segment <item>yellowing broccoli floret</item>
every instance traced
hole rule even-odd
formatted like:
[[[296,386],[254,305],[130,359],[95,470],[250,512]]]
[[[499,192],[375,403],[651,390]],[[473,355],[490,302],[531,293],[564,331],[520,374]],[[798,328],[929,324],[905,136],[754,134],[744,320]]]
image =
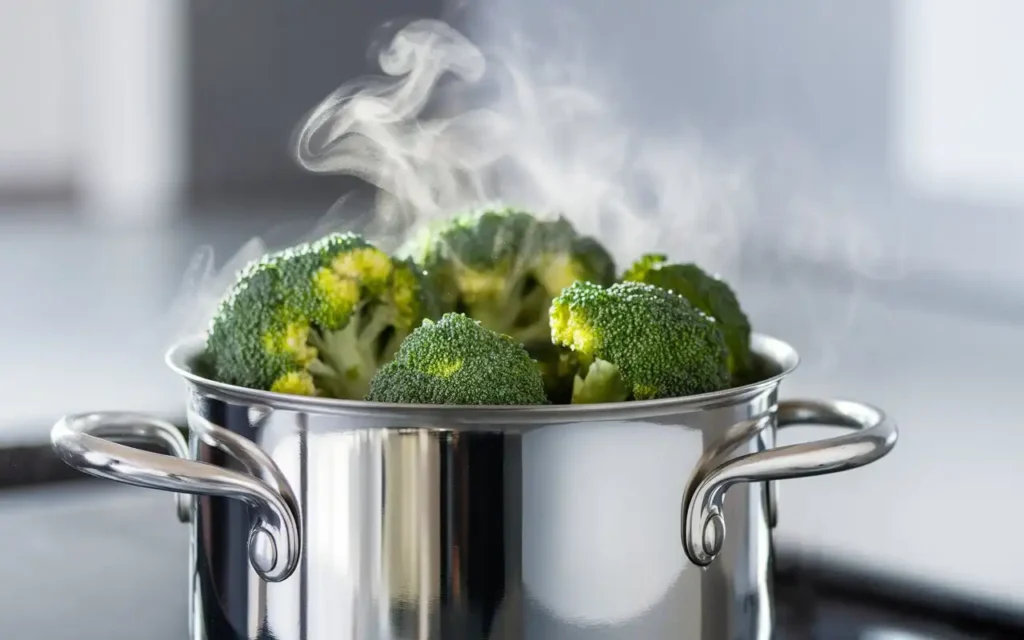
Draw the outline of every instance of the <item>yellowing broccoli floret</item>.
[[[284,393],[351,399],[362,399],[378,367],[392,357],[401,342],[423,318],[435,316],[433,297],[418,268],[411,261],[395,260],[355,233],[338,233],[266,256],[245,268],[217,311],[209,330],[205,360],[215,379],[229,384]]]
[[[443,405],[530,405],[547,403],[543,382],[536,364],[522,346],[511,338],[489,330],[464,314],[448,313],[435,323],[427,319],[405,339],[394,359],[379,370],[372,380],[366,400],[375,402]]]
[[[536,342],[546,343],[548,338],[548,312],[552,298],[565,287],[579,279],[609,285],[615,280],[615,265],[609,253],[594,239],[580,235],[565,218],[543,219],[530,213],[513,209],[485,209],[459,215],[425,228],[400,250],[400,255],[407,255],[423,267],[439,295],[443,311],[464,313],[479,321],[487,328],[509,336],[529,347]]]
[[[750,374],[753,368],[753,358],[750,347],[751,325],[731,287],[722,279],[706,272],[694,263],[670,263],[664,254],[649,254],[641,257],[624,273],[623,280],[647,283],[671,291],[684,297],[698,309],[715,319],[721,331],[729,353],[729,369],[734,378],[742,378]]]
[[[577,356],[579,367],[575,377],[572,403],[604,402],[686,396],[720,390],[729,386],[728,356],[722,336],[714,320],[698,310],[683,297],[651,285],[633,282],[619,283],[606,288],[589,282],[577,282],[564,289],[553,302],[550,314],[551,339],[554,344],[571,349]]]
[[[507,335],[522,343],[541,369],[550,399],[564,397],[566,384],[571,385],[572,377],[564,378],[561,372],[566,368],[565,357],[550,345],[548,318],[551,301],[563,288],[578,280],[608,285],[615,281],[614,259],[596,239],[581,235],[564,217],[541,217],[525,211],[508,208],[495,208],[463,213],[426,227],[400,250],[400,255],[408,255],[424,268],[442,303],[442,311],[464,313],[496,332]]]

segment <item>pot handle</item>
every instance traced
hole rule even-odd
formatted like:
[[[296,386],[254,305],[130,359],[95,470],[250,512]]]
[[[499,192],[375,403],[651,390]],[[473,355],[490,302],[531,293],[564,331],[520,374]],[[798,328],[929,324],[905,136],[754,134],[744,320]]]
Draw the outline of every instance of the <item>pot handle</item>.
[[[801,424],[831,426],[855,429],[853,433],[815,442],[792,445],[740,456],[717,465],[701,464],[690,483],[684,498],[682,513],[682,538],[684,549],[690,561],[699,566],[708,566],[722,549],[726,531],[722,511],[725,494],[732,485],[742,482],[764,482],[829,474],[858,468],[879,460],[892,450],[898,439],[898,428],[880,409],[861,403],[843,400],[786,400],[778,403],[775,413],[779,427]],[[772,424],[766,417],[748,422],[749,426],[738,431],[750,435]],[[727,451],[720,450],[706,462],[710,462]]]
[[[188,459],[188,446],[177,428],[166,422],[146,415],[118,412],[105,412],[64,416],[51,430],[52,448],[67,465],[87,474],[131,485],[183,494],[212,495],[240,499],[257,509],[257,520],[251,530],[249,540],[249,559],[256,573],[267,582],[279,582],[290,576],[298,565],[301,548],[298,511],[290,491],[283,495],[267,483],[253,476]],[[237,443],[230,441],[218,442],[218,427],[205,425],[201,438],[238,457],[250,472],[259,467],[269,470],[272,482],[280,487],[283,477],[272,461],[254,447],[242,452],[237,450]],[[156,442],[165,445],[174,456],[153,453],[111,442],[105,438],[134,442]],[[179,518],[183,503],[179,500]]]

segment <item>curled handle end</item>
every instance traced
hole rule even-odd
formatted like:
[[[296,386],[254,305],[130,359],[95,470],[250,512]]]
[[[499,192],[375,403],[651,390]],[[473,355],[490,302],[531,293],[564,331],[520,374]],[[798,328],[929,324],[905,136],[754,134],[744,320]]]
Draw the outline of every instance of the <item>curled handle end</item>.
[[[301,547],[299,521],[294,505],[258,478],[188,459],[188,449],[183,437],[173,425],[149,416],[129,413],[108,412],[66,416],[56,423],[51,432],[51,446],[65,463],[83,473],[131,485],[184,494],[213,495],[243,500],[256,510],[257,516],[250,534],[249,557],[253,568],[261,578],[269,582],[279,582],[291,576],[298,564]],[[112,442],[106,438],[131,441],[160,442],[173,453],[174,457],[140,450]]]

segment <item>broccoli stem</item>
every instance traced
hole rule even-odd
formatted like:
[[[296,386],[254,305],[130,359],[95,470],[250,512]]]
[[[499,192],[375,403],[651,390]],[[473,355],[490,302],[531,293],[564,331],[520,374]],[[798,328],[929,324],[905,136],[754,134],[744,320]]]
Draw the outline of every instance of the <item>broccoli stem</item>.
[[[501,334],[509,334],[518,306],[516,302],[511,300],[507,300],[500,304],[487,303],[468,305],[467,315],[480,323],[486,328]]]
[[[583,376],[577,374],[574,380],[572,404],[583,404],[613,402],[619,402],[627,400],[630,394],[629,388],[621,377],[617,366],[601,359],[596,359],[586,370]]]
[[[370,381],[381,363],[379,355],[379,337],[392,323],[392,315],[386,306],[377,306],[370,310],[365,319],[361,309],[357,309],[348,323],[339,330],[327,331],[316,329],[310,332],[309,343],[318,350],[318,358],[308,366],[318,387],[324,389],[330,396],[345,399],[362,399],[368,393]]]
[[[550,342],[550,329],[548,315],[550,301],[545,290],[538,286],[523,296],[524,282],[521,278],[505,292],[504,296],[496,301],[492,300],[468,305],[468,315],[490,330],[507,335],[526,345],[535,342]]]
[[[550,342],[550,327],[546,317],[543,321],[539,321],[527,327],[517,327],[509,330],[508,334],[519,342],[528,347],[536,343]]]

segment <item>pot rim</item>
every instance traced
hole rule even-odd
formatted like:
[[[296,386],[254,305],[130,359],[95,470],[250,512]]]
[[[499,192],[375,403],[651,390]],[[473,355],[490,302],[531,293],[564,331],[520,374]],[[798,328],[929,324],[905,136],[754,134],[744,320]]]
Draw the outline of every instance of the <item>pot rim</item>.
[[[774,373],[756,382],[713,392],[681,397],[584,405],[528,405],[506,406],[482,405],[439,405],[386,403],[301,396],[247,388],[215,381],[192,372],[190,364],[205,347],[205,338],[202,334],[179,340],[166,352],[165,363],[193,389],[206,396],[216,397],[229,402],[317,414],[361,414],[379,417],[394,415],[406,417],[411,415],[432,416],[450,423],[505,423],[563,418],[574,421],[592,419],[603,421],[620,417],[634,419],[638,417],[683,413],[742,402],[775,386],[799,365],[800,359],[796,350],[787,342],[764,334],[751,333],[751,349],[755,357]]]

